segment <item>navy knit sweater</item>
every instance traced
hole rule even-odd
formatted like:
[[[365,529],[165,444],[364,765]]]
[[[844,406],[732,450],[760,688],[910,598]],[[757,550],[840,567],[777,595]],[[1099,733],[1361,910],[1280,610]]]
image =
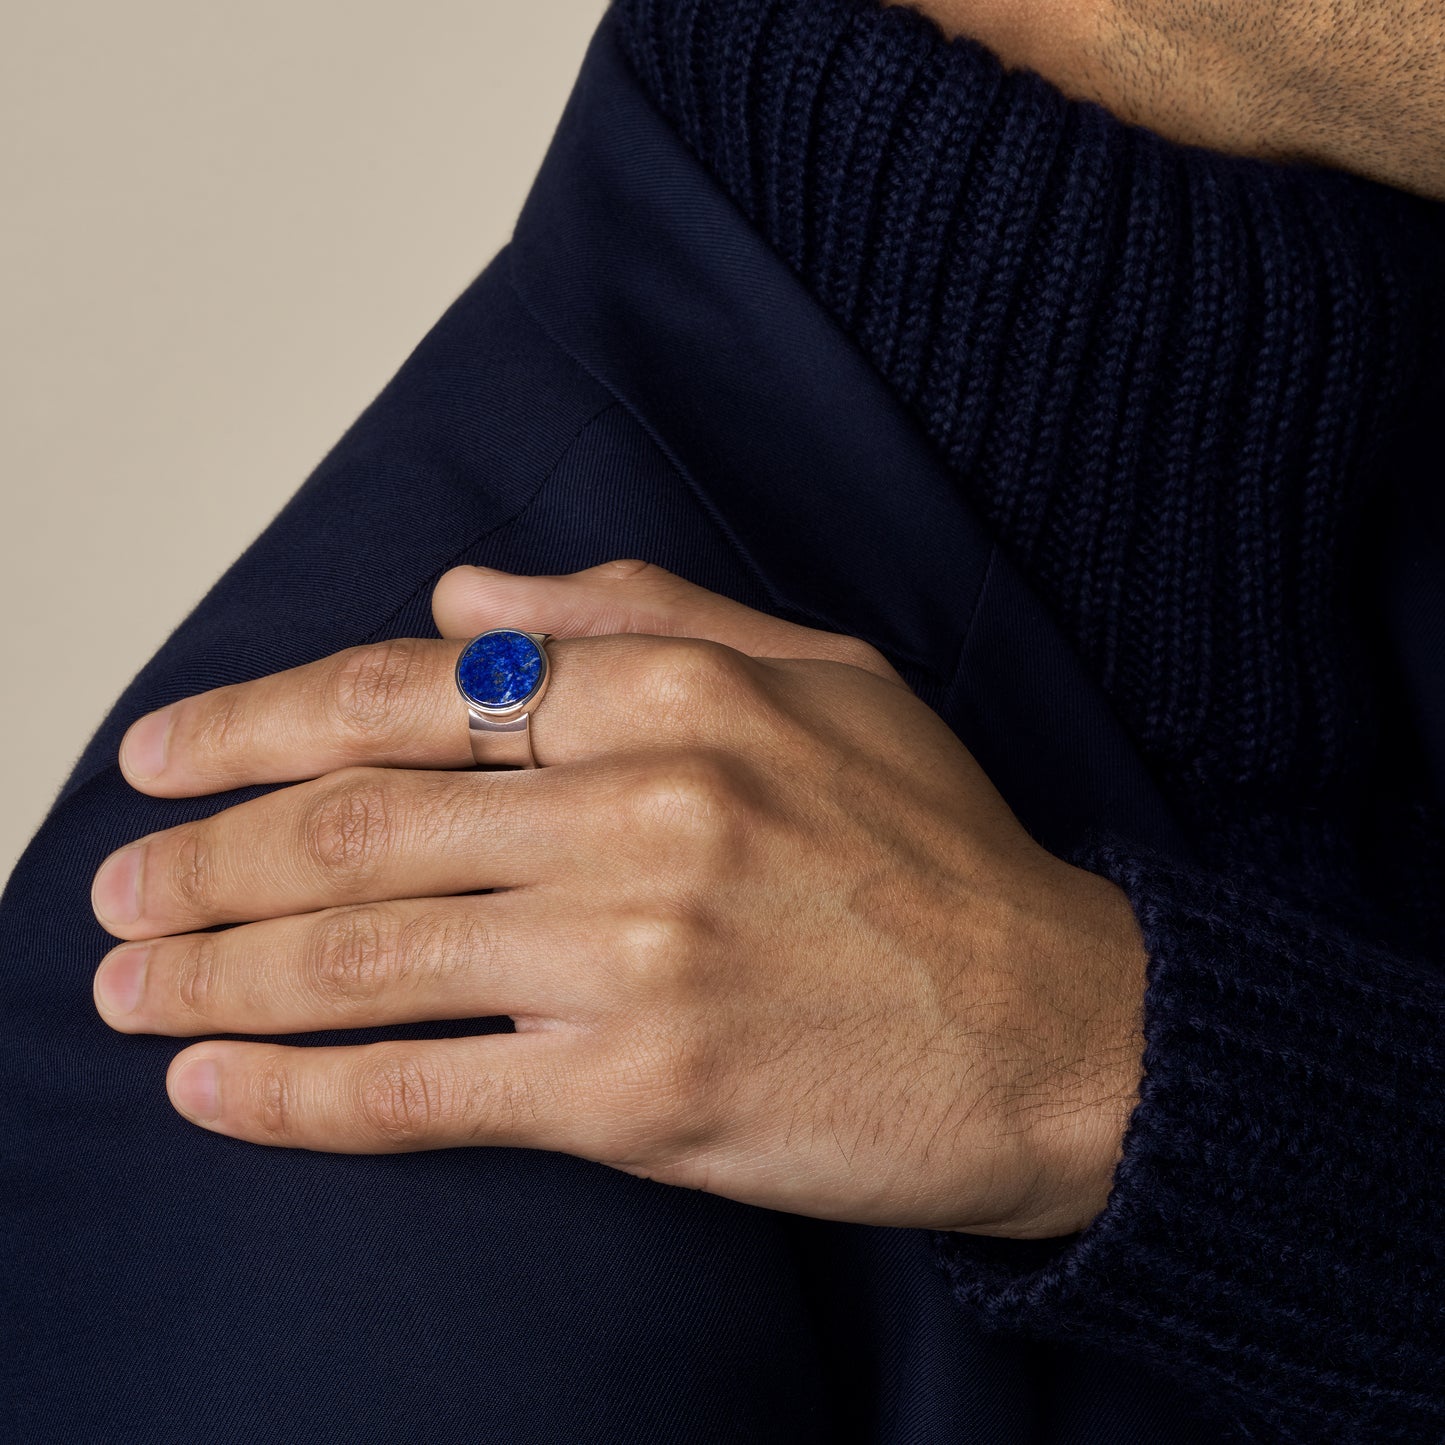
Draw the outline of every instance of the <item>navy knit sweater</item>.
[[[1097,676],[1198,843],[1199,866],[1168,861],[1101,833],[1074,861],[1114,879],[1131,898],[1149,949],[1144,1082],[1107,1209],[1081,1236],[1039,1243],[938,1236],[960,1306],[993,1327],[1094,1344],[1147,1359],[1226,1411],[1241,1439],[1445,1440],[1445,816],[1408,766],[1410,740],[1380,698],[1361,545],[1392,480],[1381,446],[1407,418],[1440,360],[1445,247],[1438,209],[1346,176],[1233,160],[1168,145],[938,32],[915,15],[862,0],[615,0],[630,61],[658,108],[900,396]]]

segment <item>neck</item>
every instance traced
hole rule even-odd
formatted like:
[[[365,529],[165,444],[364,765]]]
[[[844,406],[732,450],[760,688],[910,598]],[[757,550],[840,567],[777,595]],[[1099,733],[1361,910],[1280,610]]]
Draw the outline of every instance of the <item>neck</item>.
[[[1071,98],[1098,102],[1121,119],[1147,127],[1173,141],[1258,158],[1305,161],[1346,170],[1445,200],[1445,128],[1439,124],[1440,95],[1445,88],[1445,5],[1431,0],[1392,6],[1339,4],[1337,0],[1291,0],[1279,5],[1246,0],[996,0],[881,0],[886,5],[903,5],[928,17],[949,37],[966,37],[987,46],[1010,68],[1036,71]]]

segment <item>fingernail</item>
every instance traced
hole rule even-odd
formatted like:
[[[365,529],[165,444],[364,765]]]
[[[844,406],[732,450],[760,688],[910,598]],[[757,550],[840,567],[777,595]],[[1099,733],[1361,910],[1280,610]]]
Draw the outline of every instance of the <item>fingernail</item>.
[[[122,746],[122,762],[126,773],[139,780],[147,781],[159,775],[166,766],[169,739],[175,711],[174,706],[168,706],[137,721],[126,734]]]
[[[493,577],[500,577],[513,575],[499,569],[479,564],[469,564],[471,570],[484,576]]]
[[[114,854],[103,864],[94,881],[92,891],[93,908],[101,920],[125,924],[134,922],[140,915],[140,874],[143,851],[143,845],[131,845]]]
[[[136,1008],[143,991],[150,947],[119,949],[107,956],[98,970],[95,981],[95,989],[98,1000],[105,1010],[114,1014],[128,1014]]]
[[[181,1112],[198,1122],[212,1122],[220,1113],[220,1081],[218,1066],[212,1060],[201,1060],[184,1067],[176,1076],[171,1089],[172,1101]]]

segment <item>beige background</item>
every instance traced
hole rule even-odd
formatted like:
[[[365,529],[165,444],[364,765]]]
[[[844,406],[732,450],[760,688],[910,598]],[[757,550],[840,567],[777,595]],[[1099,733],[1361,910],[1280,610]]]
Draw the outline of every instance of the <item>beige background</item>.
[[[112,699],[226,566],[261,529],[455,295],[504,242],[560,112],[604,0],[251,0],[240,6],[213,0],[0,0],[0,648],[5,685],[0,721],[5,806],[0,812],[0,879],[5,876]]]

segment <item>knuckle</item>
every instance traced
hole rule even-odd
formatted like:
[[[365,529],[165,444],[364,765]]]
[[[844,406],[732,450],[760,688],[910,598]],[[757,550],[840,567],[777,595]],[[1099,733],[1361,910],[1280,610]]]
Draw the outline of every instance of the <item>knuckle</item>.
[[[228,686],[216,690],[199,704],[187,709],[191,716],[189,747],[203,757],[228,757],[243,751],[247,745],[247,713],[243,705],[243,693],[239,687]]]
[[[187,1014],[203,1018],[210,1014],[215,994],[217,940],[215,935],[199,934],[187,940],[177,964],[176,975],[176,991],[179,1002]]]
[[[415,987],[433,987],[459,969],[472,973],[492,960],[495,952],[490,928],[477,912],[449,910],[418,915],[402,925],[393,954],[391,975],[394,982],[403,982]]]
[[[338,655],[333,678],[333,705],[336,716],[344,725],[373,739],[377,730],[395,716],[399,699],[403,697],[417,672],[420,659],[418,648],[414,639],[394,639],[347,650]]]
[[[890,674],[893,670],[880,651],[867,642],[852,636],[838,635],[833,640],[834,660],[862,670],[877,673]]]
[[[725,1104],[729,1089],[725,1060],[712,1032],[694,1010],[651,1011],[647,1020],[616,1033],[604,1056],[586,1071],[592,1149],[609,1163],[654,1173],[718,1136],[725,1123]]]
[[[719,710],[740,707],[755,691],[756,669],[752,661],[741,652],[710,640],[693,638],[670,638],[648,646],[639,686],[649,704],[677,723],[700,716],[712,717]]]
[[[632,802],[645,818],[683,824],[689,828],[711,822],[716,814],[733,806],[733,781],[725,764],[713,754],[699,751],[675,756],[657,762],[645,771],[639,784],[631,789]]]
[[[716,1054],[699,1032],[676,1025],[638,1050],[622,1078],[616,1081],[625,1094],[639,1142],[645,1141],[651,1152],[660,1156],[685,1148],[710,1132],[718,1070]]]
[[[621,1038],[593,1085],[594,1107],[603,1134],[602,1151],[610,1164],[629,1168],[648,1165],[666,1150],[673,1123],[673,1110],[655,1052],[646,1036]]]
[[[328,875],[355,876],[369,873],[390,847],[392,838],[392,801],[387,789],[374,769],[345,769],[306,802],[302,815],[302,844],[306,857],[317,870]]]
[[[716,1061],[714,1053],[698,1033],[680,1031],[670,1040],[662,1061],[661,1076],[667,1095],[684,1119],[696,1117],[713,1093],[713,1083],[716,1072]]]
[[[395,932],[382,910],[369,906],[341,909],[320,919],[312,934],[305,974],[311,990],[330,1002],[372,1001],[387,983],[395,953]]]
[[[279,1062],[269,1061],[254,1074],[252,1085],[256,1124],[269,1138],[283,1139],[289,1137],[293,1128],[295,1095],[294,1080],[289,1070]]]
[[[722,867],[736,863],[738,851],[747,841],[751,806],[745,783],[732,760],[714,751],[694,751],[653,763],[628,789],[627,800],[631,823],[645,832],[666,834],[676,843],[702,851],[704,858]]]
[[[673,576],[664,569],[642,559],[626,558],[611,560],[594,568],[595,575],[605,581],[634,581],[640,579],[648,580],[669,578]]]
[[[626,977],[636,992],[654,997],[660,992],[671,992],[684,988],[695,979],[705,948],[705,931],[695,917],[681,910],[664,912],[656,910],[622,919],[614,946]]]
[[[459,786],[454,772],[413,772],[407,786],[408,816],[414,820],[415,827],[433,841],[448,848],[466,849],[474,847],[476,838],[506,816],[511,804],[487,787]]]
[[[419,1141],[441,1120],[446,1104],[446,1092],[441,1077],[428,1065],[413,1057],[395,1055],[369,1067],[361,1078],[358,1093],[359,1114],[365,1129],[395,1144]]]
[[[171,894],[182,907],[193,914],[206,914],[215,893],[213,850],[200,827],[183,828],[173,840],[168,869]]]

